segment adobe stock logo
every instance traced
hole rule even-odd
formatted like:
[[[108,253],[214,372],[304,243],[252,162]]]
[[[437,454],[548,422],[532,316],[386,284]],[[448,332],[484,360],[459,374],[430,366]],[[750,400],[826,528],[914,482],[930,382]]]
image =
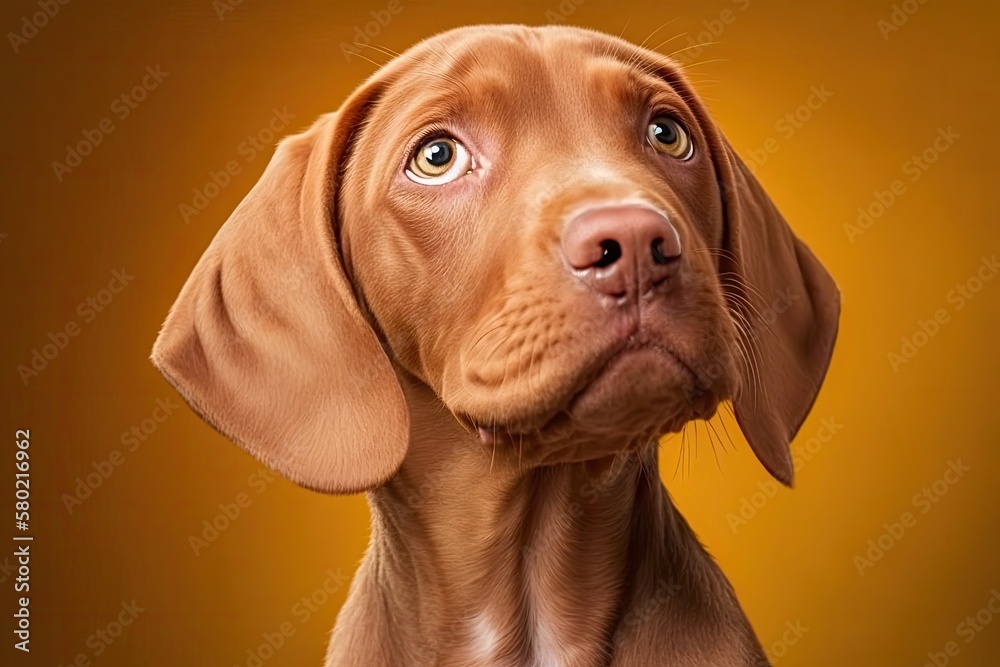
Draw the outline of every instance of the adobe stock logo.
[[[919,516],[910,511],[905,511],[895,521],[883,523],[884,532],[874,538],[867,540],[867,551],[852,558],[859,575],[863,577],[870,568],[883,559],[890,550],[917,524]],[[949,492],[951,488],[959,482],[971,468],[963,464],[961,459],[947,462],[947,467],[940,478],[922,488],[911,497],[911,504],[922,515],[929,513]]]
[[[843,228],[850,243],[855,243],[856,239],[867,232],[909,189],[908,183],[916,183],[962,136],[953,130],[952,126],[938,127],[937,133],[932,141],[918,153],[914,154],[902,164],[900,168],[903,176],[907,177],[907,182],[901,178],[894,179],[885,190],[876,190],[872,192],[873,198],[868,203],[858,207],[856,223],[844,223]]]
[[[66,667],[90,667],[96,659],[103,655],[136,621],[142,613],[146,611],[144,607],[139,606],[134,598],[131,602],[122,601],[120,605],[121,609],[110,622],[97,629],[87,637],[85,644],[89,651],[82,651],[76,654],[70,662],[66,663]],[[58,667],[63,667],[62,662]]]
[[[286,106],[281,109],[273,108],[271,117],[265,125],[252,134],[247,135],[234,149],[236,154],[219,169],[209,171],[205,182],[200,186],[192,187],[192,199],[188,202],[181,202],[178,206],[179,212],[186,225],[203,211],[233,182],[234,178],[243,172],[243,166],[238,158],[242,158],[244,164],[248,164],[271,148],[282,132],[296,116],[288,111]]]
[[[808,627],[804,626],[801,620],[796,620],[796,622],[786,621],[784,631],[779,639],[775,641],[765,648],[765,652],[772,665],[776,664],[788,653],[789,649],[797,644],[805,634],[809,631]]]
[[[123,449],[112,449],[104,459],[92,461],[90,468],[76,478],[72,493],[68,492],[62,494],[61,499],[69,516],[89,498],[114,474],[115,470],[124,464],[127,455],[136,452],[156,431],[180,406],[169,397],[156,399],[154,408],[148,416],[121,433],[120,438]]]
[[[261,634],[261,642],[245,651],[246,659],[238,663],[234,663],[232,667],[262,667],[275,656],[290,638],[294,636],[300,627],[304,627],[339,590],[349,583],[349,577],[341,572],[339,567],[335,572],[331,569],[326,569],[324,581],[309,594],[301,597],[289,610],[290,615],[298,622],[298,626],[290,620],[286,620],[272,630]]]
[[[993,587],[990,597],[983,606],[974,613],[967,616],[956,626],[954,632],[965,644],[969,644],[995,620],[1000,614],[1000,591]],[[928,661],[921,667],[945,667],[951,663],[951,658],[957,657],[961,651],[962,647],[956,640],[947,641],[940,651],[927,652]]]
[[[544,16],[549,23],[565,23],[576,11],[578,7],[586,2],[586,0],[561,0],[555,10],[551,9],[546,10]]]
[[[683,66],[691,66],[703,54],[706,47],[719,41],[726,29],[736,21],[739,16],[749,8],[752,0],[731,0],[731,4],[736,6],[736,11],[729,7],[723,8],[715,18],[702,20],[703,29],[696,34],[687,33],[686,42],[683,46],[675,51],[670,57]]]
[[[213,0],[212,5],[220,22],[225,20],[225,15],[234,12],[238,6],[242,4],[243,0]]]
[[[373,19],[362,25],[355,26],[353,35],[354,43],[340,42],[340,49],[346,62],[350,63],[353,55],[367,60],[359,46],[369,46],[373,40],[377,39],[390,24],[394,17],[402,13],[404,7],[401,0],[389,0],[383,9],[373,9],[368,13]]]
[[[726,522],[734,535],[757,516],[770,501],[777,495],[780,488],[775,480],[769,478],[757,483],[758,490],[740,499],[740,505],[737,511],[727,513]],[[797,475],[802,468],[823,450],[824,446],[834,439],[844,426],[833,417],[824,417],[815,435],[803,442],[798,440],[792,445],[791,450],[794,471]]]
[[[891,35],[901,29],[919,10],[929,0],[904,0],[900,3],[896,3],[892,5],[892,10],[887,19],[881,17],[876,24],[884,40],[888,41]]]
[[[37,35],[39,30],[43,28],[60,12],[61,6],[68,4],[71,0],[38,0],[37,5],[41,10],[33,13],[30,17],[26,15],[22,17],[21,26],[18,32],[8,32],[7,38],[15,54],[19,52],[20,48]]]
[[[54,332],[49,332],[46,341],[41,346],[31,349],[29,363],[17,365],[17,371],[25,387],[52,363],[69,344],[71,340],[82,332],[82,324],[75,319],[71,319]],[[75,312],[83,324],[90,324],[129,284],[135,278],[123,269],[112,271],[112,277],[107,286],[78,304]]]
[[[983,256],[975,273],[953,287],[946,295],[946,302],[951,308],[942,307],[935,310],[931,318],[918,320],[917,327],[910,335],[901,337],[900,347],[887,353],[887,359],[893,371],[898,373],[903,365],[907,364],[940,333],[944,326],[952,321],[953,314],[962,311],[1000,271],[1000,264],[995,254],[990,257]]]
[[[82,138],[75,143],[65,145],[64,161],[52,160],[51,167],[58,182],[62,182],[67,174],[71,173],[82,164],[84,158],[90,155],[116,128],[115,123],[109,115],[97,122],[96,127],[84,128],[81,132]],[[170,74],[161,69],[160,65],[146,67],[145,74],[139,83],[110,102],[110,112],[120,121],[127,119],[132,113],[163,81]]]
[[[783,140],[788,141],[834,96],[833,92],[827,89],[825,83],[811,86],[810,93],[803,103],[785,114],[774,123],[774,130]],[[781,149],[781,144],[777,136],[770,136],[764,140],[759,147],[749,149],[744,156],[744,161],[751,172],[755,174],[769,159]]]
[[[212,544],[242,516],[245,510],[252,505],[254,497],[245,491],[240,491],[231,501],[218,504],[218,513],[202,521],[199,533],[191,533],[188,537],[188,542],[195,556],[198,556]],[[255,496],[262,494],[275,480],[279,478],[277,474],[265,468],[260,468],[249,476],[246,484],[255,491]]]

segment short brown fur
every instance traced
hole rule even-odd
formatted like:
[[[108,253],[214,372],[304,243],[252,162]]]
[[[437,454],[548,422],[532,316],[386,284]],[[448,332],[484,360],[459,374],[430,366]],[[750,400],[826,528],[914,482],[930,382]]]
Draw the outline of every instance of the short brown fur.
[[[373,524],[371,543],[333,632],[326,667],[388,666],[605,667],[676,665],[759,666],[768,662],[728,582],[674,506],[657,473],[657,438],[695,419],[708,419],[726,399],[763,466],[785,484],[793,481],[789,445],[820,389],[836,336],[840,299],[830,276],[795,235],[714,124],[679,68],[666,57],[599,33],[567,27],[482,26],[455,30],[423,42],[384,66],[336,112],[281,144],[261,180],[220,231],[185,285],[154,347],[153,361],[205,420],[260,459],[305,486],[329,493],[368,492]],[[676,227],[684,249],[673,277],[624,304],[597,295],[567,269],[559,248],[567,222],[583,208],[638,201]],[[445,186],[419,186],[402,174],[417,139],[427,129],[454,135],[477,158],[475,170]],[[689,161],[665,159],[642,141],[651,110],[665,110],[686,127],[697,149]],[[784,294],[782,313],[767,310],[775,296]]]

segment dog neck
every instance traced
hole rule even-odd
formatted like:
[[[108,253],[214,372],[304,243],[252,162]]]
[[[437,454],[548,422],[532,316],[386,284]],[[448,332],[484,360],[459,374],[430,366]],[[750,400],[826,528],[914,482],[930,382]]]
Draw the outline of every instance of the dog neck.
[[[607,665],[608,650],[624,627],[643,621],[642,614],[656,613],[680,585],[671,573],[691,573],[690,556],[702,553],[662,487],[657,470],[656,444],[606,459],[529,468],[522,464],[523,453],[509,447],[492,453],[455,421],[432,396],[416,397],[410,392],[412,422],[410,451],[400,472],[386,485],[369,493],[373,525],[371,546],[360,576],[371,579],[364,585],[376,587],[384,622],[411,619],[385,632],[396,646],[392,664],[443,664],[440,655],[463,665]]]

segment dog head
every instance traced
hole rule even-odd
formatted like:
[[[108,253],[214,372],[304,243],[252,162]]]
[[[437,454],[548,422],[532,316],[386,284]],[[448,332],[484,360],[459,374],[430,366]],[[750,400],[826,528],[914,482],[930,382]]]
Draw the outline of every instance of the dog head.
[[[839,313],[838,291],[826,271],[798,239],[720,132],[676,64],[658,54],[596,32],[560,27],[489,26],[455,30],[425,41],[389,63],[353,94],[339,112],[325,116],[304,133],[284,140],[259,182],[224,225],[186,283],[154,346],[153,361],[207,422],[271,466],[307,487],[342,493],[370,488],[390,479],[406,456],[411,424],[398,373],[429,386],[452,415],[492,447],[518,446],[536,464],[590,459],[642,445],[695,419],[711,417],[721,401],[732,399],[738,422],[759,459],[776,478],[790,484],[793,472],[789,445],[819,391],[832,352]]]

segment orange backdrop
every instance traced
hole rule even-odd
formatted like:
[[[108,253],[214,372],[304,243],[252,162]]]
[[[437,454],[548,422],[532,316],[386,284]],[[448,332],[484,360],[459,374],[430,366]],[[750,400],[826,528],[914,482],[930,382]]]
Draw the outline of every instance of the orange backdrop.
[[[6,209],[1,229],[4,418],[8,434],[30,428],[32,474],[31,655],[11,649],[16,576],[7,547],[0,551],[0,608],[3,664],[134,666],[320,665],[329,630],[368,538],[364,497],[324,497],[271,476],[192,414],[146,360],[157,329],[191,268],[221,224],[263,171],[277,136],[298,131],[340,102],[375,66],[343,50],[366,30],[380,46],[399,51],[436,31],[476,22],[574,23],[643,40],[669,20],[648,43],[681,54],[717,118],[797,230],[837,278],[845,297],[840,339],[827,384],[795,444],[799,467],[796,491],[774,488],[731,422],[733,446],[713,457],[703,425],[679,467],[679,439],[663,443],[662,473],[679,506],[729,575],[762,641],[781,665],[994,665],[1000,655],[1000,575],[1000,500],[997,327],[1000,299],[997,106],[998,10],[970,0],[805,3],[776,0],[508,2],[498,5],[439,0],[372,0],[356,3],[244,0],[153,2],[14,0],[0,10],[8,45],[0,50],[7,99],[2,162]],[[15,444],[8,442],[0,485],[12,511]]]

